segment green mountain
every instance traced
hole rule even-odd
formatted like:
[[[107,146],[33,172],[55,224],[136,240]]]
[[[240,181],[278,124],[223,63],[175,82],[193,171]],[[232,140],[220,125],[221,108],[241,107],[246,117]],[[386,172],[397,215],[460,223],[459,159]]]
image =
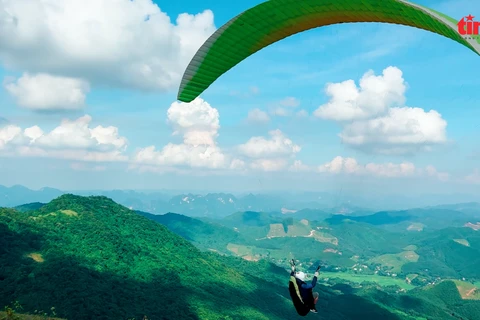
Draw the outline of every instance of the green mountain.
[[[288,294],[288,271],[263,259],[257,262],[201,251],[185,239],[173,233],[169,229],[182,233],[198,246],[209,246],[207,235],[224,243],[239,233],[229,228],[174,214],[152,216],[126,208],[105,197],[87,197],[64,195],[35,210],[0,209],[0,307],[17,300],[27,312],[55,309],[58,317],[69,319],[141,319],[145,314],[150,319],[298,319]],[[480,309],[480,301],[461,299],[459,290],[453,282],[445,281],[433,286],[401,293],[398,286],[384,287],[364,281],[361,285],[348,280],[327,282],[322,279],[331,275],[322,275],[316,290],[320,295],[318,306],[320,319],[337,320],[369,319],[376,320],[422,320],[474,319]],[[298,240],[302,246],[309,241],[320,242],[308,237],[277,237],[269,240],[274,241]],[[288,219],[283,221],[288,229],[293,226],[320,227]],[[299,268],[308,272],[316,265],[300,264]],[[262,224],[270,221],[268,215],[258,214]],[[344,227],[368,225],[363,223],[343,223]],[[470,241],[476,241],[468,234],[461,234]],[[257,224],[247,217],[246,223]],[[468,295],[473,292],[467,285]]]
[[[286,218],[290,216],[298,220],[304,219],[314,221],[321,221],[331,216],[331,215],[332,214],[327,211],[315,209],[302,209],[290,214],[285,214]]]
[[[459,227],[464,225],[469,222],[473,223],[477,221],[475,214],[471,211],[460,211],[435,207],[437,208],[412,209],[400,211],[383,211],[368,215],[359,216],[339,215],[334,215],[324,220],[328,223],[333,225],[341,223],[348,220],[352,221],[361,222],[377,226],[393,232],[414,231],[433,230],[437,230],[453,226]]]
[[[206,256],[184,239],[172,233],[165,227],[139,215],[105,197],[86,197],[63,195],[35,211],[23,212],[7,209],[0,210],[0,260],[2,264],[0,271],[0,306],[18,300],[26,310],[48,310],[55,306],[58,316],[70,319],[118,319],[141,318],[145,315],[152,319],[225,319],[229,317],[238,319],[296,319],[284,284],[267,284],[262,280],[229,267],[213,256]]]
[[[480,247],[477,240],[480,234],[471,228],[462,227],[441,229],[432,228],[421,231],[397,227],[406,222],[409,226],[420,216],[424,222],[438,216],[438,224],[444,223],[442,219],[451,222],[454,218],[449,218],[450,211],[436,209],[426,210],[391,212],[381,212],[365,216],[351,216],[335,215],[322,222],[286,218],[286,214],[255,212],[238,212],[214,223],[202,222],[196,219],[175,215],[175,222],[159,221],[169,226],[170,230],[184,237],[203,249],[213,249],[220,252],[242,257],[248,260],[268,259],[276,263],[284,264],[288,258],[295,257],[306,263],[314,263],[319,261],[333,269],[338,268],[344,271],[351,270],[358,264],[363,265],[362,272],[367,274],[376,272],[387,276],[391,273],[398,274],[404,278],[422,276],[415,280],[415,285],[425,285],[438,277],[459,279],[463,277],[474,280],[480,279],[480,271],[475,267],[480,263],[478,259]],[[199,245],[203,241],[209,245]],[[391,229],[385,228],[387,224]]]
[[[245,244],[249,243],[249,240],[242,236],[238,231],[212,222],[208,222],[174,213],[169,213],[162,215],[155,215],[139,211],[135,211],[139,214],[149,219],[165,225],[169,230],[181,236],[191,242],[201,250],[209,250],[227,254],[232,254],[227,248],[230,243],[238,243]]]
[[[346,220],[351,220],[353,221],[366,223],[370,224],[375,225],[396,224],[414,218],[405,211],[403,212],[378,212],[374,214],[362,216],[357,216],[335,215],[325,220],[328,224],[339,224]]]
[[[410,239],[377,227],[386,218],[378,218],[380,214],[369,216],[354,217],[339,215],[335,215],[321,222],[304,219],[298,220],[293,218],[296,214],[283,214],[247,211],[249,212],[238,212],[223,219],[218,222],[239,232],[245,239],[249,239],[248,246],[246,243],[236,242],[236,247],[230,248],[240,255],[272,258],[276,260],[281,260],[291,256],[294,251],[296,257],[302,260],[315,261],[319,259],[328,264],[349,267],[356,263],[350,257],[355,256],[371,258],[381,254],[402,252],[404,247],[410,244]],[[374,224],[368,223],[379,219],[379,222]]]
[[[478,231],[463,227],[464,228],[448,228],[440,230],[420,238],[416,244],[419,257],[417,263],[409,263],[403,266],[404,273],[416,273],[424,275],[430,275],[433,277],[448,277],[459,278],[463,277],[471,279],[480,279],[480,235]]]
[[[34,203],[30,203],[21,205],[14,207],[15,210],[23,212],[40,209],[42,207],[46,204],[45,203],[37,202],[32,202]]]

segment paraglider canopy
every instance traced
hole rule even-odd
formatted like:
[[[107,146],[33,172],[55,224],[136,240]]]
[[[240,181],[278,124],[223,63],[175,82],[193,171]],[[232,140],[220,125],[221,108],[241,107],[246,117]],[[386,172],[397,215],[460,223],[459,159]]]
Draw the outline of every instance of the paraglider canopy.
[[[328,25],[353,22],[374,22],[398,24],[422,29],[433,32],[451,39],[465,46],[480,55],[480,38],[464,37],[459,33],[458,21],[434,10],[403,0],[306,0],[302,1],[294,0],[270,0],[247,10],[233,18],[211,35],[197,52],[186,69],[181,82],[177,99],[184,102],[191,102],[205,90],[223,74],[246,58],[265,47],[294,34],[314,28]]]

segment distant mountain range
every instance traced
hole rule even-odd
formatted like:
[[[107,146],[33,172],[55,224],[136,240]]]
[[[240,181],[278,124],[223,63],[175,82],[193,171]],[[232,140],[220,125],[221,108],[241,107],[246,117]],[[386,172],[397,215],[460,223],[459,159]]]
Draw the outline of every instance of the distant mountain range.
[[[203,217],[224,217],[236,212],[247,211],[276,212],[287,214],[293,213],[306,208],[327,210],[328,214],[335,213],[353,214],[355,212],[371,211],[348,204],[336,204],[335,198],[325,193],[304,193],[300,195],[276,195],[248,194],[240,197],[229,193],[209,193],[204,195],[188,193],[171,196],[161,192],[142,192],[127,190],[89,191],[66,191],[50,188],[43,188],[39,190],[32,190],[20,185],[11,187],[0,186],[0,207],[14,207],[29,203],[46,203],[64,194],[73,194],[83,196],[95,195],[108,197],[118,203],[131,209],[157,214],[163,214],[169,212],[173,212],[190,216]]]
[[[309,192],[235,195],[230,193],[219,193],[197,194],[189,193],[173,195],[163,192],[144,192],[131,190],[79,191],[68,191],[45,187],[36,191],[20,185],[6,187],[0,185],[0,207],[14,207],[28,203],[46,203],[64,194],[73,194],[83,196],[105,196],[130,209],[156,214],[164,214],[168,212],[173,212],[194,217],[222,218],[237,212],[251,211],[279,213],[286,216],[293,216],[304,219],[310,219],[321,216],[325,218],[332,214],[340,214],[354,216],[368,215],[380,210],[398,210],[403,208],[394,204],[403,201],[399,195],[394,197],[382,196],[369,201],[358,196],[340,196],[334,193],[320,192]],[[459,204],[442,204],[451,202],[454,197],[450,198],[443,196],[443,202],[439,202],[440,196],[430,196],[430,200],[415,201],[409,203],[419,203],[408,208],[429,206],[433,203],[441,203],[443,209],[470,212],[480,211],[480,204],[472,202],[461,205],[461,210],[456,209]],[[380,206],[381,203],[391,203],[387,206]],[[464,198],[455,196],[460,199]]]

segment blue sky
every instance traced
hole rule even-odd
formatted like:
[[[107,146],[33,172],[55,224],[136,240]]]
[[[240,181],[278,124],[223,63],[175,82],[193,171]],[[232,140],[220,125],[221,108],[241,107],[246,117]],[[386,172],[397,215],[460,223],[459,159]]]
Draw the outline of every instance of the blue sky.
[[[462,192],[476,194],[480,181],[479,166],[480,152],[478,119],[480,115],[479,57],[461,45],[435,34],[408,27],[373,23],[337,25],[314,29],[285,39],[266,48],[242,62],[216,81],[195,103],[174,105],[180,77],[193,54],[211,33],[241,11],[260,3],[256,1],[233,2],[180,0],[171,2],[86,0],[68,0],[56,9],[32,0],[26,7],[11,0],[2,2],[0,21],[7,28],[0,32],[0,58],[3,87],[0,93],[0,185],[22,184],[32,188],[47,186],[65,189],[170,189],[216,191],[319,190],[344,190],[373,194],[381,192],[410,194]],[[418,1],[458,19],[469,14],[480,16],[480,4],[473,0],[445,2]],[[347,116],[338,105],[352,103],[364,109],[364,114]],[[353,86],[343,82],[353,80],[358,91],[361,77],[368,77],[362,93],[351,103]],[[326,93],[327,85],[341,82],[332,97]],[[151,14],[150,23],[140,21],[145,14]],[[61,126],[65,118],[78,123]],[[12,16],[19,22],[16,28]]]

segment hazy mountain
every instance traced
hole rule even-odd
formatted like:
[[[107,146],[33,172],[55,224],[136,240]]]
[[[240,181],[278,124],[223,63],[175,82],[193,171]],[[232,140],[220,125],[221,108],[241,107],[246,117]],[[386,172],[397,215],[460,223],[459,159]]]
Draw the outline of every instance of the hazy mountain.
[[[333,214],[340,214],[354,216],[360,216],[373,214],[378,203],[387,201],[393,203],[388,196],[380,196],[374,199],[365,199],[360,196],[331,194],[324,192],[308,192],[284,193],[235,195],[230,193],[216,193],[198,194],[190,193],[173,195],[168,192],[156,192],[125,190],[64,191],[50,188],[43,188],[39,190],[32,190],[21,186],[5,187],[0,185],[0,207],[13,207],[32,202],[38,202],[45,203],[63,194],[68,193],[85,196],[96,195],[109,197],[118,203],[132,209],[157,214],[172,212],[197,217],[223,218],[236,212],[250,211],[265,212],[278,212],[286,214],[293,214],[298,213],[297,217],[308,219],[317,219]],[[444,205],[444,209],[453,208],[461,208],[452,210],[469,213],[480,213],[477,209],[480,205],[473,203],[462,205]],[[380,209],[391,208],[391,204]],[[445,202],[449,199],[445,197]],[[406,206],[405,202],[402,206]]]

